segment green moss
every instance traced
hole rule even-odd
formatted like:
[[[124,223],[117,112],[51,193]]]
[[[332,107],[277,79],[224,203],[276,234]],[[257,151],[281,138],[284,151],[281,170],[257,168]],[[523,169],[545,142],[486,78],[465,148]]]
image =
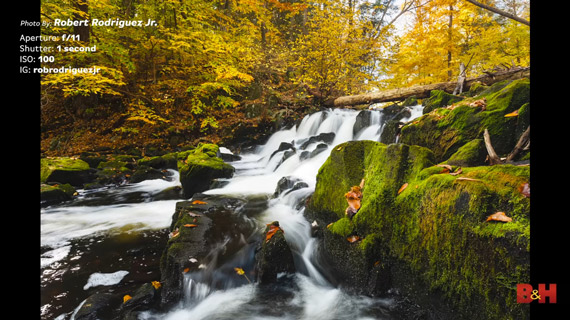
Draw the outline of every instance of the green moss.
[[[511,151],[519,137],[528,125],[529,119],[528,104],[530,97],[530,83],[528,79],[502,82],[482,91],[478,96],[458,102],[453,110],[443,108],[432,110],[424,108],[424,116],[405,126],[401,130],[401,142],[410,145],[419,145],[431,149],[435,154],[437,161],[445,161],[462,146],[474,139],[481,139],[485,128],[489,131],[495,151],[500,155],[505,155]],[[485,110],[469,106],[470,102],[483,98],[487,100]],[[519,109],[519,117],[503,117],[508,113]]]
[[[233,176],[234,171],[234,167],[224,162],[221,158],[217,157],[218,146],[209,144],[204,144],[193,150],[188,153],[185,161],[178,161],[178,166],[181,182],[185,196],[190,197],[195,193],[207,190],[214,179],[223,178],[229,178]]]
[[[40,180],[42,183],[47,181],[47,180],[52,173],[57,170],[60,171],[67,171],[71,172],[88,171],[89,167],[88,163],[82,160],[68,157],[62,157],[58,158],[41,158]]]
[[[487,151],[483,139],[474,139],[469,142],[465,144],[456,151],[449,159],[444,162],[451,165],[466,166],[474,166],[483,165],[487,155]]]
[[[333,233],[339,235],[343,237],[347,237],[352,234],[354,233],[354,226],[351,220],[347,217],[343,217],[330,225],[329,230]]]
[[[414,273],[430,284],[430,289],[442,292],[454,305],[468,313],[478,310],[477,319],[500,317],[506,319],[519,319],[528,317],[524,308],[513,299],[512,291],[507,289],[511,284],[529,281],[530,201],[519,192],[519,187],[530,180],[530,168],[510,165],[463,167],[463,173],[455,176],[442,172],[442,168],[434,165],[434,155],[427,148],[399,144],[386,146],[380,143],[350,142],[332,151],[331,155],[319,171],[315,193],[308,209],[319,214],[323,220],[331,219],[330,232],[344,237],[355,232],[362,240],[359,245],[367,261],[383,260],[377,253],[388,254],[409,266]],[[351,185],[358,184],[361,178],[365,179],[361,208],[351,221],[343,216],[346,203],[343,195]],[[509,223],[486,221],[488,216],[499,211],[505,212],[514,221]],[[400,190],[406,182],[407,188]]]
[[[452,95],[445,92],[441,90],[432,90],[429,98],[423,101],[424,107],[424,113],[432,112],[430,111],[447,106],[459,101],[463,100],[463,97]]]

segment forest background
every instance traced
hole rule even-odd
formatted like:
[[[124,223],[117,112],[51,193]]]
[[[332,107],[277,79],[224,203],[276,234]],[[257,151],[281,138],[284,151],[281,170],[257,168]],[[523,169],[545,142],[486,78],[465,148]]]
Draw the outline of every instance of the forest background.
[[[53,73],[41,75],[41,152],[43,156],[72,155],[84,152],[135,152],[144,156],[157,152],[183,148],[201,142],[209,142],[238,146],[257,140],[281,126],[294,123],[308,113],[322,108],[325,101],[333,97],[457,80],[460,62],[467,66],[467,77],[473,77],[491,69],[530,65],[530,0],[346,0],[342,1],[324,0],[166,0],[162,1],[126,0],[46,0],[41,2],[41,21],[99,19],[157,21],[157,26],[123,28],[99,26],[53,27],[41,28],[42,35],[76,34],[80,40],[65,46],[96,46],[96,52],[56,52],[50,67],[96,67],[102,70],[96,74]]]

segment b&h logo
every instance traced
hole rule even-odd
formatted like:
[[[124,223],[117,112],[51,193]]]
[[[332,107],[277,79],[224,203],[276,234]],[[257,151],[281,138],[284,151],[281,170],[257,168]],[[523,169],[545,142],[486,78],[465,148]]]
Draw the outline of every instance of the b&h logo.
[[[538,283],[538,289],[533,289],[533,286],[529,284],[517,284],[517,303],[530,303],[535,300],[538,300],[538,303],[546,303],[547,298],[549,303],[556,303],[557,301],[556,284],[549,284],[548,287],[542,283]]]

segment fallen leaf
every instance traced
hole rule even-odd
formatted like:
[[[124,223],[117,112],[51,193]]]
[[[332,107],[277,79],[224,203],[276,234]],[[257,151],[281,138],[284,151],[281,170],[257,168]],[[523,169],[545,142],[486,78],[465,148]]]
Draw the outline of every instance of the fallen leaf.
[[[244,275],[245,273],[243,269],[241,268],[237,268],[238,267],[234,268],[234,269],[238,275]]]
[[[509,217],[503,212],[496,212],[488,217],[486,221],[494,221],[507,222],[511,222],[512,220],[513,219]]]
[[[409,183],[404,183],[400,188],[398,191],[398,195],[399,194],[405,190],[407,188],[408,184]]]
[[[380,262],[379,260],[375,262],[374,265],[375,267],[381,264],[381,260]]]
[[[270,224],[269,225],[269,230],[266,235],[266,243],[274,236],[276,232],[280,230],[283,231],[278,225]]]
[[[188,227],[191,228],[196,227],[199,225],[193,224],[185,224],[184,227]]]
[[[152,281],[151,283],[153,287],[157,290],[161,287],[161,283],[157,281]]]
[[[454,172],[450,172],[449,174],[453,176],[454,176],[458,175],[462,173],[462,169],[460,168],[459,168]]]
[[[524,197],[529,198],[530,198],[530,187],[529,183],[524,183],[519,186],[519,191]]]
[[[353,243],[359,240],[360,239],[359,236],[355,235],[351,235],[353,236],[349,236],[347,239],[348,242]]]
[[[517,117],[519,114],[519,110],[517,110],[515,111],[507,114],[506,113],[504,117],[506,118],[509,117]]]
[[[177,229],[173,231],[169,234],[169,238],[173,238],[178,236],[179,234],[179,230]]]
[[[328,229],[335,223],[330,223],[325,227]]]
[[[201,205],[206,204],[208,203],[200,200],[194,200],[192,203],[193,205],[196,204]]]
[[[188,273],[190,270],[190,268],[185,268],[183,271],[183,273]]]
[[[202,215],[198,214],[192,212],[188,212],[188,216],[189,215],[192,217],[202,217],[200,216]]]
[[[123,298],[123,303],[125,303],[129,300],[133,298],[129,295],[125,295]]]

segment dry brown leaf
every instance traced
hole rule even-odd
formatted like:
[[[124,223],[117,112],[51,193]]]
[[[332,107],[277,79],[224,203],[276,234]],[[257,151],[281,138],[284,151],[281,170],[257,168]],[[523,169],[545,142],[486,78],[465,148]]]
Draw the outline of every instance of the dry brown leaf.
[[[524,197],[529,198],[530,198],[530,187],[529,183],[524,183],[520,185],[518,190]]]
[[[398,191],[398,195],[399,194],[405,190],[407,188],[408,184],[409,183],[404,183],[400,188]]]
[[[283,231],[278,225],[272,224],[268,224],[269,228],[269,230],[266,234],[266,242],[270,242],[268,241],[274,236],[276,232],[280,230],[283,232]]]
[[[360,236],[354,235],[350,236],[347,239],[348,242],[353,243],[361,239],[358,237]]]
[[[513,219],[509,217],[503,212],[496,212],[488,217],[486,221],[492,221],[507,222],[511,222],[512,220]]]

